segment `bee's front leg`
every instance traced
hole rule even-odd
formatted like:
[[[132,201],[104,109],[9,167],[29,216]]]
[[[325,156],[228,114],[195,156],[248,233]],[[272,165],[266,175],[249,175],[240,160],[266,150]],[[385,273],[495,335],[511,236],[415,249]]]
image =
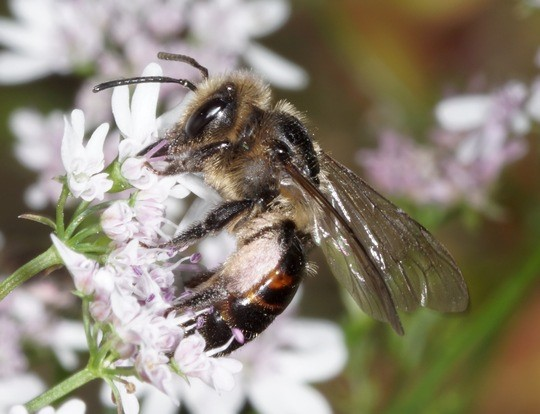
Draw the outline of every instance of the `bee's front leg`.
[[[169,241],[158,246],[159,247],[173,247],[179,250],[194,243],[203,238],[217,233],[233,220],[254,207],[257,202],[256,200],[246,199],[244,200],[237,200],[224,202],[214,209],[201,221],[194,224],[180,234]]]

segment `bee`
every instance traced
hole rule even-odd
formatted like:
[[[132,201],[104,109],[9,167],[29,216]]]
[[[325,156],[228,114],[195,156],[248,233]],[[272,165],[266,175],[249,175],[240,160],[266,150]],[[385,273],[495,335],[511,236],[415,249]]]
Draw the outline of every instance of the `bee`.
[[[162,246],[180,249],[193,244],[205,237],[226,229],[237,238],[237,250],[222,265],[211,271],[199,274],[188,285],[189,289],[170,310],[193,316],[183,325],[187,335],[198,331],[206,341],[206,349],[221,355],[227,354],[253,339],[267,328],[292,300],[301,282],[311,268],[306,255],[315,245],[321,248],[332,272],[364,312],[375,319],[389,323],[398,334],[404,334],[398,311],[411,311],[421,306],[444,312],[461,312],[468,306],[468,291],[460,270],[447,250],[421,225],[377,192],[354,173],[322,150],[306,127],[303,116],[287,101],[272,103],[270,87],[250,71],[241,70],[210,78],[207,69],[189,56],[161,52],[159,58],[187,63],[200,71],[203,79],[198,82],[159,76],[122,79],[95,86],[94,91],[121,85],[146,82],[174,82],[192,91],[192,97],[178,121],[165,135],[166,145],[160,150],[167,160],[167,165],[159,174],[201,173],[206,183],[220,194],[223,200],[202,219]]]

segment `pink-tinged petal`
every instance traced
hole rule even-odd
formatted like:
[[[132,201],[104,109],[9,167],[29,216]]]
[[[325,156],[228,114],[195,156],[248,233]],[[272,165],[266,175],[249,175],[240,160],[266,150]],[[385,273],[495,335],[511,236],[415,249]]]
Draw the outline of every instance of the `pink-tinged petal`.
[[[51,238],[59,254],[67,269],[73,277],[76,289],[87,295],[92,293],[94,290],[93,277],[98,269],[98,263],[85,257],[85,256],[70,249],[53,234],[51,234]]]
[[[230,358],[212,358],[211,361],[212,365],[211,374],[211,383],[213,387],[218,393],[223,392],[230,392],[235,388],[236,382],[234,375],[239,373],[242,369],[243,365],[240,361]]]
[[[180,405],[173,387],[174,383],[171,371],[168,364],[168,358],[163,354],[157,352],[153,349],[142,348],[137,357],[135,362],[135,366],[141,377],[147,382],[153,385],[158,389],[165,394],[177,405]]]
[[[130,184],[139,189],[144,190],[152,188],[158,182],[158,176],[151,171],[145,166],[146,162],[145,158],[128,158],[122,163],[121,170],[121,174]]]
[[[244,53],[244,57],[250,66],[258,73],[269,82],[278,87],[286,89],[291,89],[295,90],[305,88],[309,79],[307,72],[299,66],[285,59],[259,44],[251,42]]]
[[[526,109],[528,113],[536,122],[540,122],[540,80],[537,80],[531,88],[531,94],[528,101],[526,105]],[[540,56],[540,53],[537,55]]]
[[[332,410],[329,404],[323,396],[316,390],[306,385],[285,379],[280,376],[275,376],[269,375],[264,378],[259,379],[250,383],[248,387],[248,396],[256,411],[262,414],[303,414],[307,413],[312,414],[331,414]]]
[[[131,114],[129,104],[129,90],[128,86],[124,86],[114,87],[112,94],[112,103],[111,103],[113,115],[116,124],[118,128],[124,136],[130,136],[132,127],[131,122]]]
[[[209,369],[210,364],[209,359],[204,353],[205,341],[203,337],[197,334],[195,334],[181,340],[174,354],[174,358],[178,366],[183,373],[189,376],[197,376],[201,373]]]
[[[445,129],[449,131],[458,132],[465,131],[480,127],[487,119],[492,103],[492,98],[488,95],[465,95],[461,96],[457,96],[445,99],[438,104],[435,109],[435,115],[440,125]]]
[[[126,324],[132,320],[140,311],[141,307],[138,303],[137,299],[133,296],[122,294],[116,291],[111,294],[110,302],[111,300],[111,307],[114,314],[119,320],[121,324]]]
[[[137,225],[133,220],[135,214],[132,208],[126,201],[121,200],[114,203],[102,213],[100,221],[103,230],[107,236],[113,240],[122,243],[132,238],[137,230]]]

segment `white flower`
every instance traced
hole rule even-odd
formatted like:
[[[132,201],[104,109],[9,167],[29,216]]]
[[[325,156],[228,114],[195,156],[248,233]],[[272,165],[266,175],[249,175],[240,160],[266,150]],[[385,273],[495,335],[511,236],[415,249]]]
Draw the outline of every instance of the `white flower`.
[[[15,405],[24,403],[37,396],[45,390],[45,384],[41,381],[37,375],[31,374],[20,374],[16,375],[11,375],[5,378],[0,378],[0,413],[4,413],[8,412],[9,408]]]
[[[4,18],[0,19],[0,41],[7,49],[0,53],[0,81],[4,83],[17,83],[29,81],[53,73],[65,74],[71,72],[75,68],[91,62],[102,50],[103,37],[101,27],[104,15],[100,12],[107,12],[101,7],[96,7],[90,2],[63,2],[55,0],[11,0],[9,4],[12,12],[17,21]]]
[[[59,320],[49,331],[50,339],[48,343],[63,368],[73,372],[79,365],[79,359],[78,354],[82,351],[87,351],[88,347],[83,324],[79,321]]]
[[[141,378],[154,386],[165,394],[178,406],[177,394],[174,389],[173,375],[168,365],[169,358],[163,354],[154,350],[155,349],[143,347],[139,352],[136,361],[136,366]]]
[[[95,199],[102,200],[105,192],[112,188],[113,182],[107,178],[107,173],[101,173],[104,167],[104,157],[103,146],[109,127],[106,123],[99,126],[94,132],[88,141],[86,146],[83,145],[84,131],[84,113],[78,109],[71,112],[71,120],[65,119],[65,127],[61,150],[62,161],[67,173],[67,180],[68,186],[73,196],[87,201],[91,201]]]
[[[41,409],[35,414],[84,414],[86,411],[86,407],[85,403],[81,400],[77,399],[72,399],[67,401],[55,410],[53,407],[49,406]],[[11,408],[8,414],[29,414],[28,410],[23,406],[16,406]]]
[[[182,373],[189,378],[198,378],[211,387],[218,393],[231,391],[236,384],[234,375],[239,373],[242,368],[242,364],[235,359],[223,357],[219,358],[214,358],[210,356],[204,351],[205,345],[205,341],[201,335],[197,334],[193,334],[180,342],[174,354],[174,358]]]
[[[17,158],[24,166],[38,173],[38,181],[27,189],[25,193],[25,201],[31,208],[40,209],[46,207],[48,203],[57,201],[61,190],[61,185],[52,178],[63,174],[64,170],[58,154],[60,150],[63,125],[62,112],[54,111],[45,117],[36,111],[28,109],[21,109],[15,111],[11,116],[9,122],[11,130],[17,139],[14,150]]]
[[[434,110],[438,121],[443,128],[449,131],[466,131],[471,129],[480,127],[485,121],[489,113],[492,100],[489,95],[462,95],[445,99],[438,103]]]
[[[136,156],[141,150],[157,139],[157,128],[156,113],[157,103],[160,87],[160,83],[142,83],[137,85],[130,102],[128,86],[122,86],[114,88],[112,96],[112,109],[115,121],[123,137],[119,147],[119,158],[123,163],[127,158]],[[162,70],[157,63],[151,63],[144,70],[141,76],[162,76]]]
[[[128,203],[122,200],[120,200],[115,202],[102,213],[101,218],[101,226],[106,235],[117,243],[122,243],[131,239],[137,231],[138,226],[134,221],[135,213]]]
[[[192,28],[194,36],[210,47],[227,51],[234,54],[242,55],[247,62],[264,78],[277,86],[286,88],[299,89],[306,86],[308,77],[304,70],[253,41],[252,38],[262,37],[276,30],[284,24],[290,13],[290,8],[288,3],[282,0],[256,0],[252,1],[232,0],[217,0],[213,2],[197,2],[193,5]],[[214,30],[207,29],[212,26]]]

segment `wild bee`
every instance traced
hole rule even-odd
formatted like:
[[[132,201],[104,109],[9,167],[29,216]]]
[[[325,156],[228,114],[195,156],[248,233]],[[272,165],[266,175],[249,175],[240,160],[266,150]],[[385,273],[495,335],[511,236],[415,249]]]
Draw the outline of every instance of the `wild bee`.
[[[187,63],[200,71],[203,79],[199,83],[167,77],[142,77],[117,80],[96,86],[95,91],[120,85],[147,82],[175,82],[191,90],[194,94],[177,123],[165,136],[167,144],[161,151],[167,161],[167,167],[158,174],[202,173],[205,182],[220,194],[223,201],[204,218],[162,246],[180,249],[225,229],[237,238],[237,250],[218,268],[195,277],[186,293],[170,310],[193,315],[193,319],[185,324],[186,335],[198,331],[205,338],[207,350],[217,350],[217,354],[227,354],[259,335],[289,304],[310,267],[306,254],[315,245],[321,247],[333,273],[365,313],[378,320],[388,322],[399,335],[404,333],[397,310],[411,311],[421,306],[439,311],[460,312],[468,306],[467,288],[459,269],[447,250],[421,225],[373,189],[354,173],[323,152],[307,129],[302,115],[288,102],[282,101],[272,104],[269,86],[251,72],[241,70],[210,78],[207,70],[191,57],[160,52],[159,58]]]

